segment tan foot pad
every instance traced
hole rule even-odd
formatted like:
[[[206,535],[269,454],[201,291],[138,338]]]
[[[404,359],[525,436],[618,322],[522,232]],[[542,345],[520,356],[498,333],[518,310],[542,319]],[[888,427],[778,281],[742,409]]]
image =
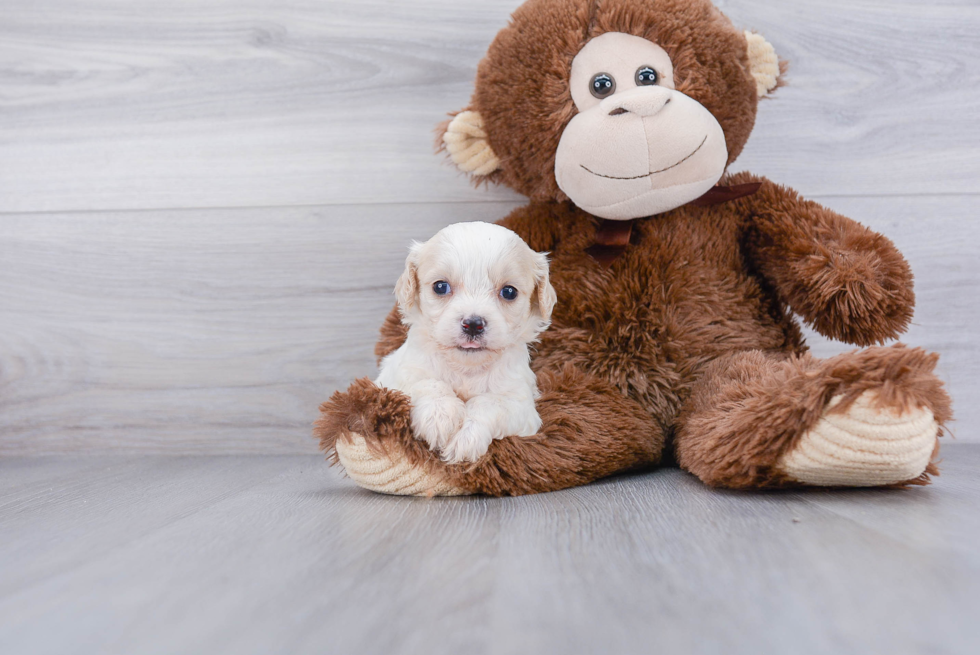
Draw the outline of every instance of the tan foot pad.
[[[924,408],[909,409],[901,415],[891,408],[875,407],[876,391],[867,391],[859,397],[845,413],[830,413],[829,409],[840,403],[841,396],[833,398],[821,419],[780,462],[779,468],[794,480],[816,486],[879,486],[912,480],[922,475],[931,458],[938,434],[938,425],[931,410]]]
[[[339,461],[345,469],[347,474],[355,483],[364,488],[375,492],[392,495],[429,496],[451,496],[468,495],[466,491],[454,487],[432,476],[419,467],[412,465],[400,457],[394,458],[384,454],[379,454],[369,449],[364,438],[353,432],[350,443],[342,439],[338,439],[335,446]]]

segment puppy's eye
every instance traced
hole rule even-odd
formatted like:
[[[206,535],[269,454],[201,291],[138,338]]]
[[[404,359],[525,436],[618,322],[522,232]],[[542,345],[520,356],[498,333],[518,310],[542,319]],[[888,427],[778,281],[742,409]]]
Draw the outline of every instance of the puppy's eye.
[[[500,295],[504,300],[511,301],[516,299],[518,295],[518,291],[515,287],[507,285],[503,287],[500,291]]]
[[[438,281],[433,284],[433,290],[435,294],[440,295],[445,295],[450,293],[451,289],[450,284],[445,281]]]
[[[590,92],[594,97],[602,99],[607,97],[615,91],[616,84],[614,79],[609,73],[597,73],[592,79],[590,83]]]
[[[637,86],[655,85],[659,82],[659,75],[656,70],[649,66],[642,66],[636,71],[635,78]]]

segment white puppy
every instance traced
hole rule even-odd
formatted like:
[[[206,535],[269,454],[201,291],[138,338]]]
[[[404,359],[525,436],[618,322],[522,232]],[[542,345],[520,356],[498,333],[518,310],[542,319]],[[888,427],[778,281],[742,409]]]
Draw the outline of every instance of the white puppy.
[[[447,462],[477,461],[486,451],[494,438],[534,435],[542,424],[533,403],[538,395],[535,377],[529,366],[528,344],[547,328],[557,295],[549,282],[546,254],[533,252],[517,234],[498,225],[476,222],[449,225],[425,243],[414,242],[395,291],[404,323],[410,326],[405,344],[383,359],[376,385],[402,391],[411,397],[413,431]]]

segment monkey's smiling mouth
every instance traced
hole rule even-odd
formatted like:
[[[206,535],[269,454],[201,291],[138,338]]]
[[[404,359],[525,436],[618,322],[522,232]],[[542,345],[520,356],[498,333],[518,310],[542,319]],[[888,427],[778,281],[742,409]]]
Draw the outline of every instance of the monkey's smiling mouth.
[[[580,164],[581,167],[592,175],[608,179],[623,180],[632,180],[646,178],[666,171],[676,167],[688,160],[698,152],[707,140],[707,134],[694,151],[675,163],[662,169],[641,175],[629,177],[621,177],[606,175],[594,172],[584,165]]]

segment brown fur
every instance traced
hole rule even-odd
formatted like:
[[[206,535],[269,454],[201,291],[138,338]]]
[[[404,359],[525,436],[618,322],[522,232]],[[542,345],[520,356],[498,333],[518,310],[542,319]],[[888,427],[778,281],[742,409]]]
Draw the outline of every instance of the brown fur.
[[[911,270],[901,255],[887,238],[813,202],[804,200],[793,190],[768,183],[754,196],[741,202],[741,208],[754,213],[753,221],[746,233],[744,244],[750,264],[774,285],[776,292],[785,299],[801,317],[826,336],[858,345],[881,343],[904,332],[912,317],[914,302]],[[733,179],[750,179],[746,173]]]
[[[746,58],[744,37],[707,0],[601,0],[529,0],[496,39],[479,70],[473,105],[483,116],[503,168],[492,177],[533,198],[502,221],[536,250],[551,252],[551,281],[559,297],[549,328],[534,349],[532,363],[543,395],[537,404],[545,424],[537,437],[496,440],[482,460],[471,466],[444,466],[409,430],[407,397],[360,381],[325,404],[317,433],[325,450],[354,430],[379,447],[400,449],[412,461],[466,489],[496,495],[546,491],[582,484],[606,475],[659,462],[671,436],[680,465],[711,485],[741,488],[787,485],[775,464],[818,419],[832,396],[845,394],[844,407],[866,389],[878,389],[880,401],[895,409],[928,406],[941,424],[950,419],[949,399],[932,371],[937,357],[914,348],[869,348],[822,361],[809,356],[793,311],[826,336],[858,345],[878,344],[903,332],[911,318],[914,299],[908,265],[889,240],[766,179],[743,174],[724,179],[723,184],[762,183],[757,194],[708,208],[689,205],[635,222],[627,250],[606,269],[586,253],[601,222],[565,200],[554,183],[554,154],[562,130],[575,112],[566,86],[571,60],[589,37],[615,29],[652,39],[672,55],[678,87],[706,106],[722,124],[733,160],[752,131],[757,101]],[[384,324],[376,352],[379,358],[400,346],[406,332],[395,311]],[[908,485],[926,483],[934,467]]]
[[[735,353],[714,361],[699,381],[678,420],[677,455],[680,464],[709,484],[734,488],[798,486],[773,467],[774,463],[797,444],[798,438],[817,423],[831,398],[843,394],[843,399],[831,412],[843,412],[865,390],[877,390],[879,404],[901,410],[928,406],[941,424],[952,416],[949,399],[933,372],[938,357],[919,349],[909,349],[899,345],[890,348],[877,347],[845,354],[823,361],[804,355],[796,356],[758,351]]]
[[[560,136],[576,112],[568,85],[572,59],[590,39],[608,32],[622,32],[649,39],[665,49],[674,63],[676,88],[703,104],[716,117],[725,132],[730,164],[743,149],[754,124],[757,102],[755,81],[750,74],[744,35],[707,0],[661,0],[654,2],[622,0],[530,0],[515,11],[510,25],[498,34],[477,71],[476,89],[469,108],[478,111],[484,119],[491,147],[501,160],[501,170],[477,181],[501,182],[534,200],[565,200],[554,179],[554,157]],[[438,127],[440,139],[449,122]]]
[[[401,313],[396,305],[386,318],[380,329],[379,340],[375,347],[375,353],[379,366],[382,359],[389,354],[394,351],[405,341],[408,331],[408,326],[403,323]]]
[[[664,437],[633,401],[617,393],[608,382],[586,375],[569,365],[558,371],[542,373],[538,380],[541,395],[539,407],[543,425],[540,435],[532,437],[494,440],[486,456],[474,464],[445,465],[411,432],[408,398],[400,392],[376,387],[367,379],[358,380],[345,392],[337,392],[323,405],[314,432],[324,450],[336,464],[336,439],[349,439],[351,431],[361,434],[370,446],[383,452],[396,447],[411,462],[463,489],[473,492],[499,496],[535,493],[579,485],[622,471],[657,464],[664,446]]]
[[[345,392],[335,392],[330,400],[320,405],[321,417],[315,422],[314,435],[319,441],[321,449],[327,453],[331,463],[338,463],[335,445],[339,439],[350,440],[352,432],[362,435],[370,448],[382,453],[396,447],[413,463],[427,468],[431,474],[441,477],[446,475],[439,467],[434,466],[437,460],[423,441],[414,439],[410,425],[410,402],[408,397],[399,391],[376,387],[368,378],[357,379]]]

